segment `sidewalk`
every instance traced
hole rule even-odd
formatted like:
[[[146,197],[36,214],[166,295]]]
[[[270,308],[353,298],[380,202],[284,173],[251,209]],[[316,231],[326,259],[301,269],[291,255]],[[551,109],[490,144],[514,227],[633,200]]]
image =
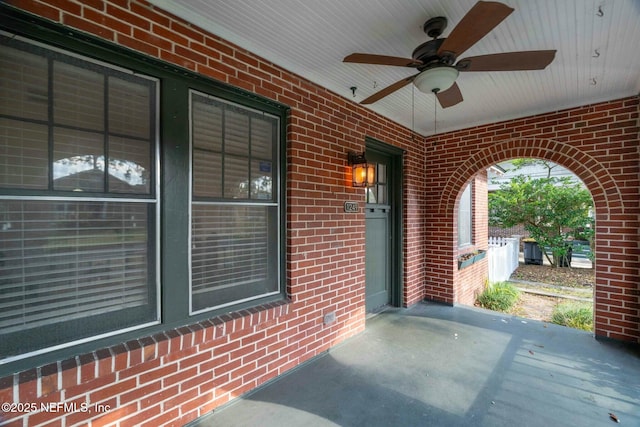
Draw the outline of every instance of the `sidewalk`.
[[[571,268],[592,268],[592,262],[588,258],[581,256],[572,256],[571,264]],[[519,252],[519,262],[524,263],[524,256],[523,252]],[[551,266],[551,265],[543,254],[543,265]]]

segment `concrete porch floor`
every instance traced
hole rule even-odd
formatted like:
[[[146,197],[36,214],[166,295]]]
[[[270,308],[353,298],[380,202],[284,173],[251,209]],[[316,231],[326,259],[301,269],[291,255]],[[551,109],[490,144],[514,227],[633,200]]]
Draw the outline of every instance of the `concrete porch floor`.
[[[595,340],[590,333],[559,326],[468,307],[422,303],[407,309],[394,309],[368,318],[366,331],[248,395],[196,421],[193,426],[448,426],[611,426],[616,424],[608,415],[613,412],[623,426],[640,426],[640,352],[637,347]]]

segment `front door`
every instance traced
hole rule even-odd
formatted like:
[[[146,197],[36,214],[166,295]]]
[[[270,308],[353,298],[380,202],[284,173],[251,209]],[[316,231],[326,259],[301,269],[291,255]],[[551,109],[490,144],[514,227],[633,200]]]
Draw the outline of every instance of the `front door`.
[[[392,211],[389,180],[392,162],[390,157],[376,152],[371,152],[367,150],[367,161],[376,165],[376,185],[367,189],[365,210],[366,214],[366,251],[365,255],[366,269],[366,311],[373,311],[392,302],[392,263],[391,252],[392,236],[391,217]]]

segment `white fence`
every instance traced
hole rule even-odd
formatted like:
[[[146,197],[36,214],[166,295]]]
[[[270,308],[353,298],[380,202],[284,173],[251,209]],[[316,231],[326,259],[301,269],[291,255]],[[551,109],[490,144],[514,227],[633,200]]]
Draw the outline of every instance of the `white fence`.
[[[519,238],[503,238],[489,237],[487,256],[488,260],[488,278],[490,283],[499,282],[508,280],[512,273],[518,267],[519,257]]]

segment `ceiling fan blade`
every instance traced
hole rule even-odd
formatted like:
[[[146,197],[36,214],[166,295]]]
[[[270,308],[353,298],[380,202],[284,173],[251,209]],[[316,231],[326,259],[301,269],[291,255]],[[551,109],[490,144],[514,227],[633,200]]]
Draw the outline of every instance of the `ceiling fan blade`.
[[[525,51],[483,55],[472,57],[468,57],[461,60],[456,64],[456,68],[460,71],[508,71],[531,70],[541,70],[547,67],[553,60],[557,50],[538,50],[536,51]]]
[[[455,105],[463,101],[463,98],[457,83],[453,82],[455,83],[448,89],[444,91],[436,93],[436,96],[442,108],[447,108]]]
[[[375,102],[387,96],[405,86],[412,82],[418,74],[408,77],[397,82],[379,91],[360,102],[363,104],[370,104]]]
[[[468,12],[451,32],[439,48],[437,53],[440,57],[448,52],[458,56],[477,42],[494,28],[515,10],[499,2],[491,2],[479,1]]]
[[[347,56],[343,59],[343,62],[358,63],[396,66],[415,67],[423,65],[423,63],[414,59],[397,57],[381,55],[360,53],[354,53]]]

